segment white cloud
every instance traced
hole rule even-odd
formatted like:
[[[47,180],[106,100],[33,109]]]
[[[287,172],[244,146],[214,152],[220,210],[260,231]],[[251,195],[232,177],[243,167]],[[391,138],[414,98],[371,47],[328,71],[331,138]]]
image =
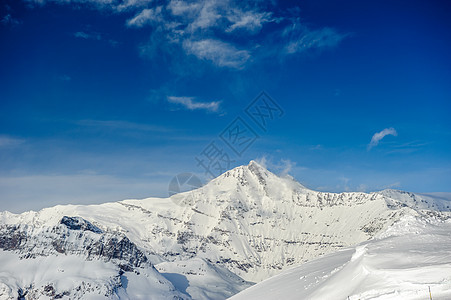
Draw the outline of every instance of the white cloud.
[[[271,17],[272,13],[266,12],[245,11],[239,10],[235,10],[234,9],[235,13],[228,16],[227,18],[232,24],[224,31],[228,32],[232,32],[238,29],[242,29],[246,30],[250,32],[257,32],[262,28],[263,24],[271,21]]]
[[[181,16],[192,17],[194,13],[198,12],[201,6],[201,2],[192,2],[188,3],[184,1],[180,0],[171,0],[168,5],[167,7],[171,12],[174,16]]]
[[[29,3],[42,4],[49,3],[72,4],[84,4],[108,13],[135,14],[124,23],[128,28],[140,28],[151,25],[152,29],[148,42],[140,45],[141,53],[145,53],[144,57],[153,57],[162,52],[176,59],[180,57],[177,52],[182,51],[183,55],[193,55],[220,68],[244,69],[249,61],[257,61],[263,58],[283,57],[289,54],[298,54],[310,49],[321,49],[335,47],[348,35],[339,33],[331,28],[312,29],[306,26],[297,19],[293,19],[288,12],[276,8],[276,2],[267,2],[258,1],[250,3],[234,0],[169,0],[163,4],[159,1],[147,0],[23,0]],[[87,39],[100,39],[105,38],[98,34],[80,31],[75,34],[76,37]],[[276,23],[280,24],[274,30],[266,31],[261,30],[269,23]],[[261,33],[271,32],[270,35]]]
[[[201,102],[195,102],[193,97],[181,97],[169,96],[167,98],[170,103],[179,104],[190,110],[194,110],[201,109],[214,112],[217,112],[219,108],[220,102],[221,101]]]
[[[117,41],[112,39],[108,39],[104,34],[98,32],[90,31],[89,29],[86,31],[79,31],[74,33],[74,37],[87,40],[94,40],[99,41],[103,40],[107,42],[112,46],[114,47],[118,45],[118,43]]]
[[[237,29],[243,29],[252,32],[258,31],[264,23],[272,21],[271,16],[271,12],[260,11],[257,9],[243,8],[236,2],[228,0],[203,0],[192,2],[188,2],[180,0],[172,0],[167,7],[173,15],[183,17],[187,25],[187,29],[192,33],[198,30],[203,30],[215,27],[226,32],[231,32]]]
[[[198,58],[202,60],[207,60],[220,67],[227,67],[237,69],[242,69],[246,62],[251,58],[249,51],[245,50],[239,50],[232,45],[219,40],[209,39],[195,41],[187,40],[182,44],[187,53],[195,55]]]
[[[379,132],[374,134],[369,144],[367,149],[369,150],[374,147],[378,145],[379,141],[383,139],[385,136],[390,135],[397,136],[397,133],[395,129],[393,128],[387,128]]]
[[[124,1],[115,7],[116,11],[121,12],[139,8],[148,6],[149,4],[153,2],[153,0],[128,0]]]
[[[314,145],[310,146],[309,150],[322,150],[323,148],[324,147],[320,144],[316,144],[318,145]]]
[[[149,25],[155,22],[161,22],[163,18],[161,14],[162,10],[161,6],[155,8],[142,10],[141,12],[131,19],[130,18],[127,22],[127,26],[130,27],[138,27],[138,28],[142,27],[146,25]]]
[[[294,24],[291,28],[287,29],[284,34],[290,36],[290,40],[285,47],[286,53],[291,54],[302,52],[311,49],[318,48],[316,49],[324,48],[328,48],[337,46],[344,38],[348,36],[347,34],[343,34],[337,33],[334,29],[328,28],[324,28],[317,30],[311,30],[305,27],[298,24]]]
[[[205,29],[216,26],[218,21],[223,17],[220,11],[222,5],[226,5],[228,1],[208,0],[210,1],[200,1],[201,5],[201,8],[197,14],[196,18],[192,21],[189,27],[192,32],[198,29]]]
[[[78,31],[80,32],[75,32],[74,35],[75,37],[84,39],[101,40],[102,38],[101,34],[99,33],[94,33],[96,32],[90,33],[84,32],[82,31]]]

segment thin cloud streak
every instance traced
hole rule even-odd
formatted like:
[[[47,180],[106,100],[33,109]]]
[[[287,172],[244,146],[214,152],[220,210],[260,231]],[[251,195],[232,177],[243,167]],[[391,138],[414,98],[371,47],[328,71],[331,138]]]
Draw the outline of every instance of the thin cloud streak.
[[[390,135],[397,136],[397,133],[395,129],[391,127],[392,128],[386,128],[380,132],[374,134],[369,144],[368,145],[367,149],[370,150],[374,147],[378,145],[381,139],[382,140],[385,136]]]
[[[331,28],[324,28],[317,30],[311,30],[303,26],[298,26],[297,27],[293,25],[293,27],[287,31],[291,33],[284,33],[290,36],[290,40],[285,47],[286,54],[293,54],[302,52],[311,49],[320,49],[336,47],[342,40],[348,36],[348,34],[341,34],[337,32]],[[300,31],[296,28],[301,27]]]
[[[182,97],[168,96],[167,98],[168,102],[181,105],[187,109],[190,110],[199,110],[197,109],[205,110],[213,112],[218,112],[221,101],[202,102],[198,102],[194,101],[194,97]]]
[[[239,10],[237,13],[227,17],[227,18],[232,24],[224,31],[228,32],[232,32],[238,30],[245,30],[254,33],[260,31],[264,23],[274,21],[271,17],[273,13],[267,12],[260,12],[248,11],[244,12]]]
[[[4,148],[15,147],[25,142],[25,140],[4,135],[0,135],[0,148]]]
[[[160,6],[155,8],[149,9],[145,9],[143,10],[134,17],[126,22],[127,27],[133,27],[140,28],[146,25],[151,24],[155,22],[162,22],[163,20],[162,15],[161,17],[162,7]]]
[[[81,31],[77,32],[75,32],[74,35],[75,37],[84,39],[101,40],[102,38],[101,34],[97,33],[88,33]]]

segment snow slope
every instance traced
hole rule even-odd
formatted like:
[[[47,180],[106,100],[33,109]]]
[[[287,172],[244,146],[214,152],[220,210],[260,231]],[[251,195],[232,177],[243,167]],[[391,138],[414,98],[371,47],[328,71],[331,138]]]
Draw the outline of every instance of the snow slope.
[[[132,272],[121,272],[120,268],[113,263],[96,260],[88,261],[78,255],[60,255],[42,256],[32,259],[21,259],[13,252],[0,250],[0,299],[18,299],[20,293],[28,299],[139,299],[147,300],[152,299],[178,299],[189,298],[176,290],[166,279],[151,268],[141,268]]]
[[[128,200],[98,205],[69,205],[50,207],[37,212],[32,211],[21,214],[0,213],[0,249],[8,250],[25,259],[37,259],[37,255],[60,255],[62,250],[66,255],[79,255],[84,259],[115,263],[118,268],[131,274],[138,268],[151,268],[155,278],[164,282],[169,291],[175,286],[179,297],[212,298],[225,298],[248,287],[251,282],[258,282],[277,274],[290,267],[368,240],[385,231],[404,216],[424,216],[447,218],[450,210],[447,201],[428,195],[421,195],[392,190],[373,193],[325,193],[307,189],[290,177],[279,177],[252,161],[246,166],[241,166],[226,172],[199,189],[165,198],[151,198],[139,200]],[[91,245],[108,245],[113,259],[101,251],[91,251]],[[61,224],[65,215],[75,224]],[[112,246],[119,241],[122,246],[117,249]],[[80,239],[76,234],[79,230],[83,232]],[[202,285],[202,282],[211,282],[210,286]],[[128,280],[128,286],[133,285],[132,280]],[[24,253],[34,254],[26,257]]]
[[[434,299],[451,299],[451,220],[429,219],[410,217],[404,218],[389,230],[372,240],[351,248],[347,248],[285,271],[250,288],[232,297],[233,300],[272,299],[349,299],[404,299],[429,299],[429,286]]]
[[[252,283],[247,282],[223,267],[217,266],[201,258],[195,258],[184,261],[164,262],[156,265],[157,270],[164,276],[173,283],[177,289],[189,295],[194,299],[226,299],[246,288],[252,286]]]

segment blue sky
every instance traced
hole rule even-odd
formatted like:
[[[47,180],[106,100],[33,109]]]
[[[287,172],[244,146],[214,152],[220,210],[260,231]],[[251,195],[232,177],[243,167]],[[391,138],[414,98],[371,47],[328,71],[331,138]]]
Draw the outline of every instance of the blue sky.
[[[0,209],[17,212],[65,203],[94,203],[152,196],[167,196],[170,179],[181,172],[196,173],[204,182],[224,169],[246,164],[255,158],[277,173],[288,173],[310,188],[326,191],[371,191],[394,188],[418,192],[451,192],[451,59],[450,7],[443,1],[247,1],[67,0],[5,0],[0,4]]]

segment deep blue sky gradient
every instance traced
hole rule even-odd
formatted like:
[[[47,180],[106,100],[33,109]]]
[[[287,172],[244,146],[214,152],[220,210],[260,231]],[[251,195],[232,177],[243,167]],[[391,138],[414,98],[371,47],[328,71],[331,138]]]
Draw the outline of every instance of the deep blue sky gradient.
[[[117,2],[101,7],[93,0],[87,3],[48,1],[41,2],[5,0],[0,4],[0,210],[22,211],[62,203],[92,203],[136,197],[166,196],[169,179],[181,172],[192,172],[202,177],[203,171],[194,160],[211,141],[219,141],[218,135],[239,115],[261,136],[241,157],[234,156],[230,167],[246,164],[252,159],[263,159],[270,170],[289,173],[306,186],[325,191],[373,191],[391,187],[416,192],[451,192],[451,36],[450,5],[443,1],[281,1],[239,6],[249,10],[268,13],[274,18],[252,34],[239,30],[228,33],[219,25],[191,36],[191,40],[214,39],[248,52],[251,56],[238,67],[225,66],[187,51],[182,44],[166,42],[155,24],[138,27],[127,26],[127,22],[143,10],[168,3],[159,1],[122,11],[111,9]],[[284,109],[284,116],[271,121],[265,133],[245,115],[244,109],[263,89]],[[288,54],[284,52],[286,40],[319,34],[326,29],[334,41],[325,45],[319,44]],[[169,101],[170,97],[189,97],[196,103],[220,102],[218,110],[194,109]],[[398,136],[385,136],[375,148],[367,149],[374,133],[393,127]],[[291,37],[284,35],[295,23],[301,31],[292,30]],[[163,18],[159,24],[171,21]]]

